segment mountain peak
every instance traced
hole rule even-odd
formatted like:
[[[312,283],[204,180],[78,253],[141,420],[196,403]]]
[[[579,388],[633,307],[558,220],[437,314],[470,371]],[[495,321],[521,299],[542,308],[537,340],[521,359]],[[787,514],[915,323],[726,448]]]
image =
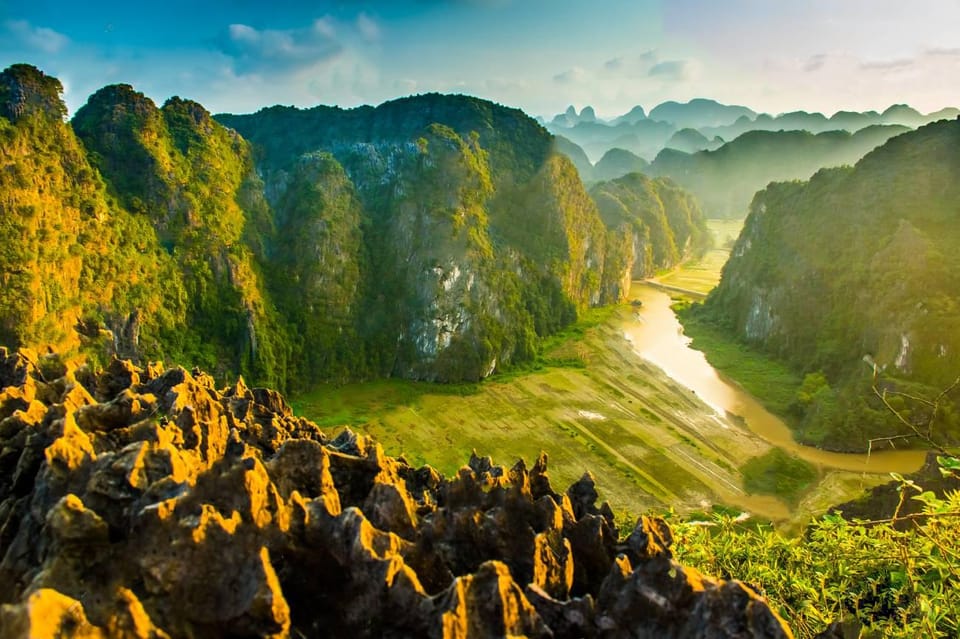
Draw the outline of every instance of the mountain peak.
[[[41,113],[61,119],[66,116],[66,108],[61,98],[63,87],[59,80],[45,74],[34,66],[26,64],[14,64],[0,73],[0,114],[14,122],[25,116],[37,113]]]
[[[733,123],[742,116],[746,116],[751,120],[756,117],[756,113],[747,107],[735,105],[726,105],[711,99],[701,98],[695,98],[685,103],[674,101],[665,101],[650,111],[648,118],[672,123],[678,128],[695,128],[725,126]]]

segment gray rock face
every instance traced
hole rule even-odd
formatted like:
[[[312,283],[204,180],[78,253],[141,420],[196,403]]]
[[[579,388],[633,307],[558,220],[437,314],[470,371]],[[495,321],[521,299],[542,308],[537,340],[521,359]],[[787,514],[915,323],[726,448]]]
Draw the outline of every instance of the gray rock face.
[[[27,352],[0,351],[0,628],[4,637],[471,637],[633,637],[790,638],[790,631],[764,601],[741,583],[708,578],[672,560],[670,530],[661,519],[642,517],[626,540],[618,538],[609,506],[596,506],[597,492],[589,474],[563,494],[551,488],[544,454],[529,471],[521,461],[508,470],[476,455],[452,479],[386,456],[377,442],[345,430],[335,440],[293,413],[278,394],[242,384],[218,391],[204,373],[114,362],[100,375]]]

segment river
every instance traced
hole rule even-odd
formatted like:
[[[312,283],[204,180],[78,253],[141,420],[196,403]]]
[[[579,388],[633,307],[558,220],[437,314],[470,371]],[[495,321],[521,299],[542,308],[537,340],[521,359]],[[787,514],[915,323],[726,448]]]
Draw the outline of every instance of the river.
[[[631,298],[642,301],[642,307],[637,308],[636,317],[624,323],[623,329],[625,337],[640,356],[660,368],[671,378],[694,393],[716,413],[715,418],[731,425],[736,421],[732,417],[739,417],[754,434],[796,456],[823,468],[874,473],[900,472],[905,473],[914,472],[922,466],[926,455],[925,451],[907,450],[884,450],[870,454],[836,453],[798,444],[785,423],[767,410],[752,396],[712,367],[702,352],[689,348],[691,339],[683,334],[683,329],[671,307],[671,299],[666,293],[637,281],[631,288]]]

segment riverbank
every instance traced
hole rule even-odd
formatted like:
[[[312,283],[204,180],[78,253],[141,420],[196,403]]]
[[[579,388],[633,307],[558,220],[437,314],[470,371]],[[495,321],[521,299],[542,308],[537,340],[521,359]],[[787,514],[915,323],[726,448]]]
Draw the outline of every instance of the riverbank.
[[[786,501],[773,495],[751,494],[744,488],[743,464],[769,453],[775,446],[749,429],[743,419],[717,410],[709,396],[692,392],[637,348],[648,341],[642,331],[663,317],[673,317],[667,295],[637,283],[632,294],[644,300],[643,307],[619,306],[599,323],[575,332],[544,354],[544,368],[474,385],[445,386],[396,380],[320,388],[293,400],[295,410],[335,433],[342,424],[376,437],[391,455],[403,455],[415,465],[429,463],[448,475],[457,472],[475,449],[500,464],[511,465],[521,456],[529,465],[542,450],[548,453],[551,474],[561,486],[576,480],[587,470],[594,474],[615,511],[635,513],[672,508],[682,516],[722,505],[743,510],[792,528],[804,524],[809,516],[888,479],[884,471],[853,462],[844,469],[816,463],[816,482]],[[664,343],[670,335],[651,335],[650,343]]]
[[[691,347],[703,353],[710,365],[756,398],[770,411],[785,420],[790,406],[794,402],[803,380],[801,376],[783,363],[761,353],[752,350],[734,340],[714,326],[700,319],[686,301],[675,302],[672,306],[683,328],[684,334],[691,339]]]

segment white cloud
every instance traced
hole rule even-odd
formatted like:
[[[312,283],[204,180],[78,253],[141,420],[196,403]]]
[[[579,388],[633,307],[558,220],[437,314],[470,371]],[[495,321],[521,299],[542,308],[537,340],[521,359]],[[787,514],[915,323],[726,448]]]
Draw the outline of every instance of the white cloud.
[[[823,68],[829,57],[825,54],[817,54],[810,57],[803,66],[803,71],[810,72],[817,71]]]
[[[232,59],[236,72],[241,75],[265,72],[285,72],[299,70],[337,57],[344,48],[337,39],[334,24],[328,17],[316,20],[309,28],[282,30],[259,30],[244,24],[230,24],[220,43],[220,50]]]
[[[960,48],[932,48],[925,51],[925,54],[929,56],[960,58]]]
[[[670,82],[680,82],[694,79],[697,73],[697,66],[693,61],[687,60],[666,60],[655,64],[649,69],[648,74],[651,77],[655,77]]]
[[[380,27],[376,21],[365,13],[360,13],[357,18],[356,23],[357,28],[363,38],[368,41],[375,41],[379,40],[381,33]]]
[[[13,40],[14,44],[32,50],[52,54],[58,52],[69,43],[69,39],[64,35],[46,27],[36,27],[24,20],[7,20],[2,23],[2,36]]]
[[[915,64],[915,60],[911,58],[900,58],[902,59],[866,61],[860,63],[859,68],[866,71],[874,70],[883,72],[903,70],[912,66]]]
[[[575,66],[569,69],[552,77],[556,84],[573,84],[583,82],[587,77],[587,72],[582,68],[578,66]]]
[[[617,71],[623,68],[624,64],[624,60],[623,56],[619,56],[608,60],[604,64],[604,68],[610,71]]]

